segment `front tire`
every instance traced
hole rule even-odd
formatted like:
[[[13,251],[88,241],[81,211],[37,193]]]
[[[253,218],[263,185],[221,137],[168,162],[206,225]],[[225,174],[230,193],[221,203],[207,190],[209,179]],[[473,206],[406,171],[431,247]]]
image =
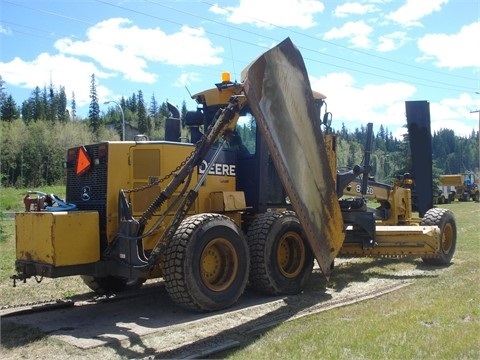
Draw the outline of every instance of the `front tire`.
[[[260,292],[271,295],[288,294],[295,294],[302,291],[312,272],[314,259],[313,255],[303,233],[299,221],[294,212],[286,211],[284,212],[269,212],[263,214],[253,221],[248,230],[247,237],[251,254],[251,267],[249,280],[251,287]]]
[[[192,216],[184,220],[168,244],[165,251],[164,272],[165,287],[169,295],[174,302],[185,309],[199,311],[216,311],[233,305],[243,293],[248,279],[249,263],[249,255],[248,246],[242,232],[232,220],[224,215],[207,213]]]
[[[456,249],[457,233],[456,222],[452,212],[448,210],[439,208],[433,208],[428,210],[421,222],[421,225],[430,226],[435,226],[439,227],[441,235],[440,236],[440,249],[438,255],[432,258],[422,258],[423,262],[430,265],[449,265]]]
[[[480,202],[480,192],[477,191],[474,195],[472,199],[476,202]]]

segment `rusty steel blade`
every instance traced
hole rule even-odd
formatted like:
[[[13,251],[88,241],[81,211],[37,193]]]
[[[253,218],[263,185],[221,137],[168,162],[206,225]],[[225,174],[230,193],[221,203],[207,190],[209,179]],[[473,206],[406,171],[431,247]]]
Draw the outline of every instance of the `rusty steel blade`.
[[[242,72],[245,93],[252,111],[256,118],[258,127],[267,144],[270,154],[315,256],[323,273],[328,277],[331,271],[331,264],[338,253],[344,241],[345,231],[332,173],[328,162],[323,135],[320,126],[320,120],[315,107],[311,88],[303,58],[289,38],[263,54]]]

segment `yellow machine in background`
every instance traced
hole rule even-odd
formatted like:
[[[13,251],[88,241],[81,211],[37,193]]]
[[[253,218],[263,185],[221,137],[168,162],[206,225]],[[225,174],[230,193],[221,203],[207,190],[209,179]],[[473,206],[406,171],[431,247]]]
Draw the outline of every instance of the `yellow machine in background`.
[[[80,275],[91,289],[99,293],[115,292],[141,285],[146,279],[162,277],[169,295],[179,305],[191,310],[210,311],[225,308],[236,302],[243,292],[248,281],[252,288],[267,294],[292,294],[302,291],[312,271],[315,258],[326,277],[330,275],[334,259],[338,256],[416,256],[428,263],[448,264],[455,252],[456,228],[453,213],[443,209],[430,209],[422,219],[412,217],[409,189],[385,186],[378,196],[380,208],[370,209],[366,206],[369,166],[369,143],[364,163],[345,173],[336,171],[336,138],[331,129],[331,114],[325,110],[321,118],[325,96],[311,90],[303,60],[289,38],[263,55],[244,71],[242,84],[225,79],[214,88],[193,95],[199,109],[187,113],[185,123],[190,129],[191,138],[187,144],[178,138],[180,122],[178,113],[167,121],[171,130],[166,135],[166,141],[104,142],[68,149],[66,162],[67,180],[65,201],[46,194],[26,194],[26,212],[16,215],[17,260],[15,280],[24,280],[33,276],[58,277]],[[359,193],[347,198],[349,185],[357,177],[362,178]]]
[[[471,199],[474,201],[479,202],[480,200],[480,191],[478,181],[479,180],[475,178],[475,174],[470,172],[471,173],[458,174],[444,175],[440,175],[439,180],[443,193],[450,202],[456,199],[460,201],[467,201]]]

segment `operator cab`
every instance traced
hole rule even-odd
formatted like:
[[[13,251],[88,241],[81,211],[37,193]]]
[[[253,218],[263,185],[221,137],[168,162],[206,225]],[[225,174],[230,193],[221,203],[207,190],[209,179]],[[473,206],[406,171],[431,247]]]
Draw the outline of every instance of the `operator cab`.
[[[256,119],[249,107],[244,105],[234,121],[235,126],[231,131],[229,142],[223,151],[234,151],[236,160],[236,190],[244,192],[247,206],[252,214],[256,214],[274,210],[291,210],[292,206],[279,177],[265,142],[257,128]],[[243,84],[231,81],[229,73],[222,73],[222,81],[214,88],[192,95],[198,106],[197,111],[190,111],[186,114],[185,123],[190,129],[192,143],[199,141],[206,130],[214,121],[217,113],[227,105],[232,96],[243,97]],[[326,96],[319,92],[312,91],[318,116],[320,116],[322,106],[326,106],[325,100]],[[326,111],[321,122],[325,127],[325,133],[331,132],[331,113]]]

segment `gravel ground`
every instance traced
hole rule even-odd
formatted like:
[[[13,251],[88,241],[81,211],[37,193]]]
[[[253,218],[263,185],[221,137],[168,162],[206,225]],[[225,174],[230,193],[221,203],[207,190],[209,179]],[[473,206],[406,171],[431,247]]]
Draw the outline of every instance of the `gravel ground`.
[[[385,294],[408,285],[416,277],[424,271],[410,263],[400,269],[395,265],[388,269],[383,268],[380,275],[377,270],[369,273],[372,263],[365,264],[365,260],[341,260],[337,269],[328,283],[316,267],[304,292],[295,296],[270,297],[262,296],[248,289],[235,306],[220,312],[201,314],[184,311],[170,301],[162,284],[148,285],[139,290],[137,295],[128,298],[92,304],[81,302],[73,308],[10,317],[5,320],[38,328],[50,337],[67,343],[84,350],[86,355],[93,349],[98,356],[100,348],[121,348],[123,353],[128,349],[127,358],[156,357],[179,358],[184,357],[205,357],[213,353],[241,344],[243,339],[251,334],[257,333],[283,322]]]

